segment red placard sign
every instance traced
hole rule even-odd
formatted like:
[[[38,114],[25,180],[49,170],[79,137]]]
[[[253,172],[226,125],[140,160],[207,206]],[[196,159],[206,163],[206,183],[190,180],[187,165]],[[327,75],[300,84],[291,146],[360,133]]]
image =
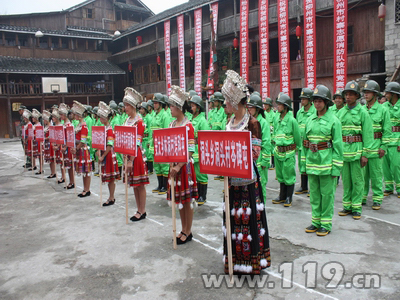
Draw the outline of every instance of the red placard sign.
[[[195,38],[195,65],[194,84],[194,88],[198,95],[201,96],[202,69],[202,8],[199,8],[194,11]]]
[[[347,18],[348,0],[335,0],[334,3],[334,92],[338,89],[344,89],[346,84],[347,76],[346,78],[347,70]]]
[[[34,138],[34,129],[31,124],[29,127],[28,125],[28,140],[33,140]]]
[[[76,147],[75,140],[75,131],[73,126],[68,126],[65,128],[66,136],[66,143],[67,147],[74,148]]]
[[[106,149],[106,130],[105,126],[92,126],[92,148],[105,151]]]
[[[268,9],[268,0],[259,0],[259,36],[260,58],[260,89],[262,100],[269,96],[270,92],[269,91],[269,44]]]
[[[280,79],[281,88],[281,92],[284,92],[290,96],[290,56],[289,39],[288,6],[288,0],[278,0],[278,31],[279,51],[280,73],[281,81]]]
[[[316,32],[315,28],[316,24],[315,19],[315,7],[316,3],[315,0],[304,0],[304,45],[305,53],[304,57],[305,67],[305,86],[313,90],[315,86],[316,80]]]
[[[56,126],[50,126],[49,129],[49,137],[50,143],[53,143],[62,145],[65,143],[64,134],[64,130],[63,125],[58,125]]]
[[[181,126],[179,127],[153,130],[154,148],[154,162],[159,163],[186,163],[189,161],[188,142],[188,132],[186,126]]]
[[[35,127],[35,138],[37,142],[43,142],[44,140],[44,130],[43,126],[39,125]]]
[[[248,17],[249,9],[249,0],[241,0],[240,3],[240,74],[247,82],[249,78],[248,72],[249,72],[248,58],[249,50],[249,41],[248,36],[249,38],[248,27],[249,21]]]
[[[115,136],[114,151],[118,153],[124,154],[126,155],[137,156],[137,127],[127,126],[115,126],[114,131]]]
[[[201,173],[236,177],[238,178],[253,179],[253,163],[252,154],[251,133],[247,131],[240,132],[232,131],[198,131],[199,163]]]

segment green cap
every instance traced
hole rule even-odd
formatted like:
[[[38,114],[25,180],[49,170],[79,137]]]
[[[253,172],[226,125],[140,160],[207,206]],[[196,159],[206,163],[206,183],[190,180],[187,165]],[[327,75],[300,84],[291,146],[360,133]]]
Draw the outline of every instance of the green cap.
[[[309,88],[303,88],[300,95],[300,99],[305,98],[310,100],[313,94],[313,91]]]
[[[265,99],[262,103],[265,104],[271,105],[272,107],[272,99],[268,97],[266,98]]]
[[[360,90],[360,88],[356,81],[352,80],[346,84],[345,89],[343,91],[343,95],[345,95],[345,93],[350,91],[355,92],[358,96],[359,99],[361,95]]]
[[[215,92],[213,96],[214,96],[214,101],[219,101],[224,102],[225,100],[224,95],[223,97],[222,93],[218,92]]]
[[[254,93],[252,93],[247,103],[247,106],[252,106],[258,108],[263,109],[262,104],[262,100],[260,96]]]
[[[363,90],[364,92],[367,91],[373,92],[378,94],[379,96],[380,92],[380,87],[378,83],[376,81],[372,80],[367,80],[365,84]]]
[[[291,104],[292,102],[291,98],[286,94],[282,92],[280,92],[276,101],[276,102],[284,105],[288,107],[290,111],[291,110],[292,110]]]
[[[324,85],[317,85],[313,92],[312,99],[313,100],[316,98],[320,98],[326,101],[327,106],[329,106],[333,105],[332,99],[331,96],[331,92],[328,87],[327,87]]]

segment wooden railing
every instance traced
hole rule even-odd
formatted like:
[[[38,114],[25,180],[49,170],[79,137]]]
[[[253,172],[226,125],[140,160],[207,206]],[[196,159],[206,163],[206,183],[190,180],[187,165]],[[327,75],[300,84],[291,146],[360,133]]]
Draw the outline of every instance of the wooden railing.
[[[42,83],[18,83],[11,82],[7,83],[0,83],[0,95],[21,96],[33,96],[42,95]],[[84,83],[68,83],[68,94],[112,94],[112,82],[86,82]]]

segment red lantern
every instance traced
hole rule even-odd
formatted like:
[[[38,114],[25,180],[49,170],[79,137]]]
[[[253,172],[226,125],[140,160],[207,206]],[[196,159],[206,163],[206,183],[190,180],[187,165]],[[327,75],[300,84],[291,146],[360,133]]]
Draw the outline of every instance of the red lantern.
[[[383,21],[384,17],[385,19],[386,13],[386,7],[383,3],[379,6],[378,11],[378,16],[380,19],[380,21]]]
[[[161,59],[159,55],[157,55],[157,64],[160,65],[161,63]]]
[[[238,39],[235,37],[233,41],[233,46],[235,50],[238,48],[239,44]]]
[[[189,52],[190,54],[190,58],[193,59],[194,57],[194,50],[192,49],[191,48]]]
[[[301,28],[298,24],[297,26],[296,29],[296,35],[298,39],[300,39],[302,32]]]
[[[130,63],[129,62],[128,67],[129,72],[132,72],[132,64]]]
[[[137,36],[136,39],[136,43],[137,45],[141,45],[142,43],[142,37],[141,36]]]

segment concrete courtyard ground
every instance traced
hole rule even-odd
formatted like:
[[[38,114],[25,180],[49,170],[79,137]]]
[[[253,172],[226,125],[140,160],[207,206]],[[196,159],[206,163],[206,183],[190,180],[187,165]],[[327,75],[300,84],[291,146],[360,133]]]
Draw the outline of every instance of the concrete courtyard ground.
[[[222,250],[222,211],[223,183],[210,177],[207,203],[195,210],[193,229],[194,240],[173,250],[171,210],[163,196],[152,194],[151,190],[156,184],[156,176],[151,174],[151,182],[147,189],[147,219],[136,223],[125,224],[125,191],[122,183],[117,184],[115,206],[100,207],[100,186],[98,177],[93,177],[91,186],[92,196],[84,198],[75,197],[74,190],[66,190],[53,179],[46,179],[25,171],[22,167],[24,158],[21,145],[18,141],[0,140],[0,299],[217,299],[400,299],[400,200],[395,194],[385,198],[381,211],[373,211],[371,196],[364,207],[361,220],[353,220],[351,216],[340,217],[336,214],[341,209],[342,183],[337,188],[332,233],[325,237],[318,237],[314,234],[306,234],[303,229],[310,224],[311,214],[309,199],[306,195],[294,196],[293,207],[285,208],[281,205],[272,205],[271,200],[279,193],[274,171],[269,171],[266,206],[270,238],[272,265],[257,278],[244,277],[236,278],[235,287],[229,287],[229,281],[223,280],[220,287],[209,286],[210,275],[223,275]],[[136,211],[133,190],[129,188],[129,217]],[[108,187],[103,185],[103,200],[108,198]],[[82,189],[82,178],[76,178],[79,193]],[[253,287],[253,280],[260,280],[261,286]],[[45,165],[45,177],[49,175],[49,166]],[[182,229],[178,218],[178,232]]]

